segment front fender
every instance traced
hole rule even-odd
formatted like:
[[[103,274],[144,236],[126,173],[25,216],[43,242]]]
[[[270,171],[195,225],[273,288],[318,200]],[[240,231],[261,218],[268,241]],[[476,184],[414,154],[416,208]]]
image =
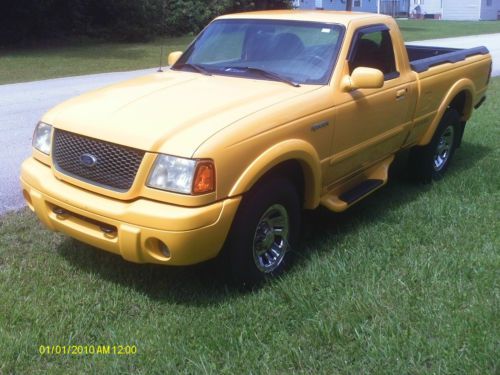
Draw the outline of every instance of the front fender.
[[[274,145],[266,150],[255,159],[244,171],[233,186],[228,196],[235,196],[240,195],[246,192],[270,170],[274,167],[286,161],[293,160],[297,161],[301,166],[305,181],[304,192],[304,207],[311,209],[315,208],[319,205],[321,186],[321,172],[319,156],[313,146],[309,143],[305,141],[297,139],[293,139],[284,141]]]

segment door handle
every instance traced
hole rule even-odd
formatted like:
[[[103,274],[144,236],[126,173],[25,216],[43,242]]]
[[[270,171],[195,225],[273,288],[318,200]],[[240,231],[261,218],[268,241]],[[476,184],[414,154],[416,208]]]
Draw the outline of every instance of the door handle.
[[[408,90],[409,89],[406,88],[398,90],[396,92],[396,99],[399,100],[404,99],[406,96],[406,94]]]

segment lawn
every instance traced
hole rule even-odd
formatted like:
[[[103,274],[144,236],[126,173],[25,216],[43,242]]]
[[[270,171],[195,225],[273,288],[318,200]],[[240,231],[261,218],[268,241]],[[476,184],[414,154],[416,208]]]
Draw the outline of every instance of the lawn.
[[[0,49],[0,84],[28,81],[68,76],[115,71],[124,71],[158,66],[160,59],[160,50],[163,45],[165,54],[177,50],[184,50],[193,37],[188,36],[175,38],[164,38],[145,43],[111,43],[88,40],[84,41],[78,40],[55,47],[49,46],[32,48]],[[399,21],[406,41],[436,38],[491,33],[500,33],[500,21],[477,22],[455,21],[409,20]]]
[[[448,21],[426,20],[397,20],[406,41],[410,41],[432,39],[451,37],[486,34],[500,33],[500,21],[483,21],[479,22],[467,21]]]
[[[429,185],[416,185],[407,179],[401,158],[388,185],[344,214],[335,215],[321,210],[308,213],[298,260],[292,270],[281,278],[254,292],[242,292],[223,283],[206,267],[174,268],[130,264],[115,256],[45,230],[28,210],[0,217],[0,374],[19,373],[185,373],[228,374],[251,373],[366,374],[499,374],[499,288],[500,250],[499,205],[500,167],[498,113],[500,106],[500,77],[492,81],[488,100],[474,116],[467,128],[464,141],[445,179]],[[80,345],[96,351],[99,345],[110,346],[111,354],[39,354],[40,346]],[[113,354],[113,346],[134,345],[138,353],[131,355]]]
[[[158,66],[160,62],[161,47],[163,46],[163,64],[166,64],[166,57],[168,53],[184,49],[193,40],[194,36],[183,36],[185,37],[164,38],[145,43],[115,43],[87,40],[77,40],[70,44],[30,48],[8,49],[0,49],[0,84],[7,83],[21,82],[60,77],[106,72],[134,70]]]

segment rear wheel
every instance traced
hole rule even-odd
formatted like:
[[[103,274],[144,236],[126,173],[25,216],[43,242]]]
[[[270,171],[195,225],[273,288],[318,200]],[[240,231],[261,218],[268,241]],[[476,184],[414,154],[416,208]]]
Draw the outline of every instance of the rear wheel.
[[[439,138],[433,154],[433,166],[434,172],[438,173],[442,171],[446,168],[450,159],[455,146],[455,127],[450,124],[445,127]]]
[[[298,242],[300,226],[300,202],[298,193],[290,180],[280,177],[272,177],[262,181],[246,194],[236,216],[224,250],[226,254],[229,270],[233,280],[240,284],[247,286],[253,286],[281,274],[290,263]]]
[[[429,144],[422,147],[415,147],[410,154],[410,166],[415,177],[419,180],[424,182],[428,182],[442,178],[450,163],[456,149],[458,147],[461,135],[461,127],[460,118],[457,111],[453,109],[449,109],[444,115],[433,136]]]

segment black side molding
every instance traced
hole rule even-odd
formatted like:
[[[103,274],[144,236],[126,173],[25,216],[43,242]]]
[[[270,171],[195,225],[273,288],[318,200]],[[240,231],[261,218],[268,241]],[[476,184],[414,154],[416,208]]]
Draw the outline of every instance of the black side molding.
[[[453,63],[464,60],[468,57],[475,55],[484,55],[489,53],[489,50],[483,46],[467,49],[463,49],[448,53],[431,57],[413,61],[410,63],[411,67],[415,72],[420,73],[426,71],[431,67],[445,63]]]
[[[486,99],[486,96],[483,96],[479,102],[473,107],[476,109],[477,109],[483,104]]]

